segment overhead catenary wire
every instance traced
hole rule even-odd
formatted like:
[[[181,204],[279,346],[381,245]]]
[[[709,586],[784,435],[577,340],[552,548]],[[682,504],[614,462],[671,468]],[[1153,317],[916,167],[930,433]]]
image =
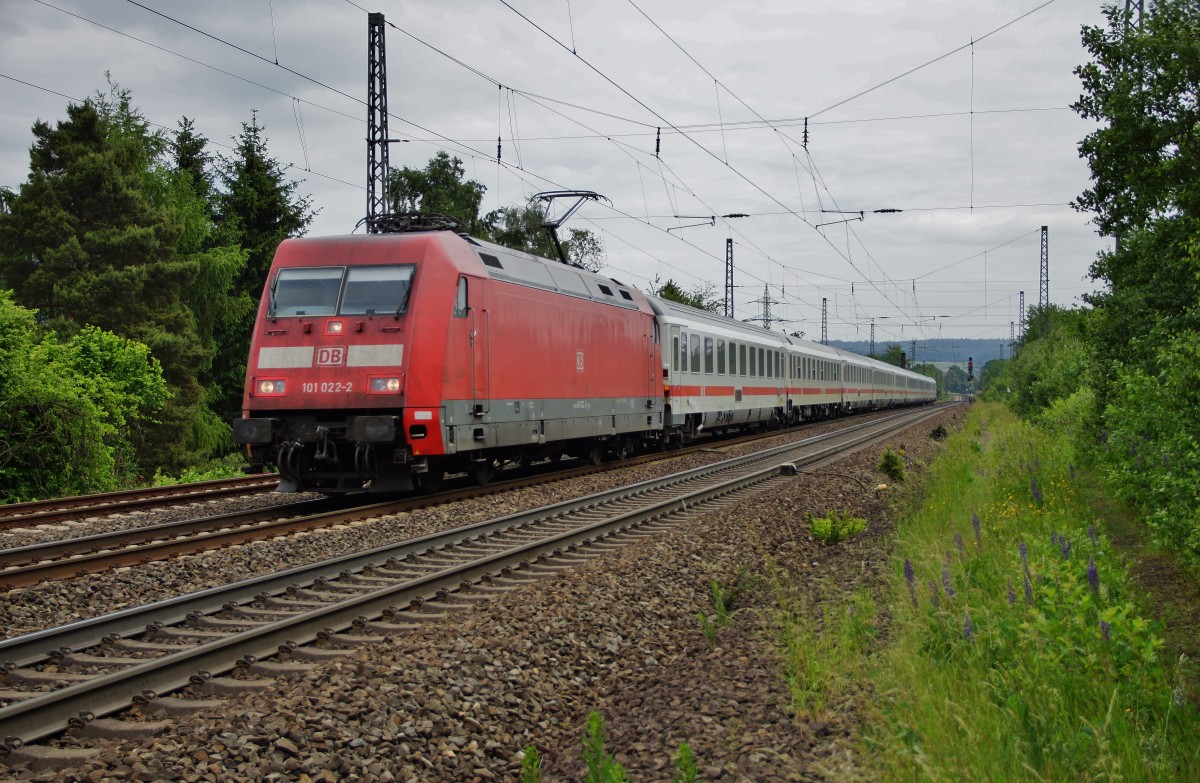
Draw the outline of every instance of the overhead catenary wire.
[[[514,141],[514,152],[515,150],[515,145],[519,139],[523,139],[522,138],[516,125],[516,119],[515,115],[512,119],[512,127],[510,127],[510,135]],[[458,144],[462,141],[458,139],[451,139],[445,136],[441,136],[440,134],[431,134],[438,138],[440,138],[447,143],[454,144]],[[464,155],[475,159],[479,157],[479,150],[473,150],[474,154],[470,151],[464,153]],[[785,214],[792,215],[796,214],[795,210],[790,210],[790,209],[778,214]],[[668,184],[667,189],[668,196],[673,190],[676,186]],[[732,127],[733,123],[726,123],[722,122],[720,127]],[[506,162],[504,169],[508,174],[513,174]],[[299,118],[301,118],[299,123],[301,128],[303,128],[303,124],[302,115],[297,114]],[[770,259],[770,255],[765,255],[766,258],[774,263],[778,264],[780,262]],[[362,9],[362,7],[354,3],[348,3],[356,8]],[[521,94],[520,92],[512,88],[508,88],[517,94]],[[622,216],[617,217],[612,219],[629,219]],[[669,128],[663,128],[669,133],[674,132]],[[648,216],[650,211],[648,207],[646,210]],[[222,40],[218,37],[214,37],[215,40]],[[781,267],[786,268],[782,264],[780,264]],[[509,97],[511,101],[512,99],[511,94]],[[319,175],[319,174],[314,172],[314,175]],[[312,103],[308,101],[304,101],[304,102]],[[418,139],[414,138],[413,140],[415,141]],[[546,179],[540,177],[538,179]],[[914,212],[917,208],[913,208]],[[599,219],[607,219],[606,217]],[[135,3],[135,5],[141,5],[136,3]],[[360,118],[355,117],[356,120]],[[626,118],[619,118],[623,120]],[[639,167],[639,174],[640,172],[640,165]],[[405,121],[402,118],[401,121]],[[645,223],[645,220],[641,221]],[[789,294],[789,299],[791,298]],[[316,83],[320,83],[319,81]],[[259,58],[262,59],[266,58]]]

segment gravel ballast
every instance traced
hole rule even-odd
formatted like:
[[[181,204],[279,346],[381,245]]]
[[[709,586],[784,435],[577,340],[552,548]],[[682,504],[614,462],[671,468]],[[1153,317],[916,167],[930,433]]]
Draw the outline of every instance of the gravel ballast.
[[[879,589],[886,568],[890,523],[876,465],[882,446],[873,446],[788,482],[781,491],[708,515],[480,605],[290,679],[265,692],[234,697],[217,713],[178,718],[170,731],[157,739],[103,742],[61,738],[63,745],[85,744],[99,748],[98,760],[78,770],[34,772],[0,765],[0,773],[31,780],[267,780],[456,781],[517,779],[522,749],[533,744],[542,755],[545,781],[582,780],[581,740],[585,715],[595,709],[608,720],[609,747],[634,781],[669,780],[674,752],[684,740],[692,747],[704,781],[852,779],[861,774],[854,757],[857,716],[853,699],[822,715],[797,717],[790,711],[773,642],[771,571],[799,588]],[[336,547],[360,548],[511,510],[520,501],[504,496],[477,501],[479,509],[454,508],[452,520],[413,521],[419,514],[252,547],[318,545],[324,558]],[[841,509],[868,519],[867,531],[832,548],[819,545],[808,536],[807,519]],[[229,550],[167,564],[198,563],[161,588],[168,593],[242,559],[248,568],[263,568],[263,555]],[[890,440],[903,446],[912,471],[931,459],[938,446],[927,434],[941,421],[949,427],[962,416],[950,410]],[[733,622],[709,641],[696,614],[712,610],[712,581],[738,588]],[[155,590],[151,567],[104,575],[114,581],[105,587],[140,597]],[[10,599],[6,612],[46,598],[41,585],[25,600]],[[605,473],[595,483],[632,480]],[[306,556],[284,549],[280,559]]]

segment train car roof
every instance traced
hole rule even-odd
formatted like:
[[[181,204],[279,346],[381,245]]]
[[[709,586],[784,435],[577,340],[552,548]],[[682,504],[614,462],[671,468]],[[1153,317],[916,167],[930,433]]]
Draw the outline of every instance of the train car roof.
[[[617,280],[584,269],[513,249],[477,238],[461,235],[472,246],[490,277],[496,279],[634,310],[651,311],[644,294],[634,287],[626,285]]]
[[[647,294],[646,298],[656,315],[693,323],[715,329],[739,333],[760,341],[770,340],[786,346],[788,337],[781,333],[773,332],[755,324],[739,321],[685,304]]]

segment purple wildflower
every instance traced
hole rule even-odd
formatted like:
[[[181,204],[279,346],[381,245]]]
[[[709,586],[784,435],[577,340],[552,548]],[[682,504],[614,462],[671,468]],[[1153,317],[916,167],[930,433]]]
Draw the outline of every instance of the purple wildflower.
[[[1069,468],[1070,478],[1073,483],[1076,477],[1076,472],[1075,467],[1073,463],[1069,463]]]
[[[952,581],[948,565],[943,564],[941,574],[943,587],[948,598],[953,599],[956,594]]]
[[[1060,550],[1063,560],[1069,559],[1071,548],[1071,542],[1063,535],[1060,539]]]
[[[1007,584],[1007,600],[1010,605],[1015,605],[1016,601],[1016,596],[1011,583],[1010,579]]]
[[[940,597],[936,582],[931,580],[929,583],[931,604],[935,610],[940,608]]]
[[[1092,544],[1095,548],[1097,545],[1097,537],[1096,530],[1094,526],[1089,525],[1088,530],[1088,534]]]
[[[1030,478],[1031,479],[1030,483],[1031,493],[1035,501],[1039,503],[1043,502],[1043,496],[1037,485],[1036,476]]]
[[[982,547],[981,526],[981,522],[977,512],[972,514],[972,525],[977,544],[977,546]]]
[[[965,613],[965,617],[963,625],[963,632],[965,639],[969,642],[973,642],[974,630],[973,624],[970,617],[969,612]]]
[[[1102,638],[1106,642],[1111,641],[1111,627],[1108,622],[1101,620],[1099,624]]]
[[[1028,550],[1026,545],[1023,541],[1019,543],[1018,548],[1021,560],[1026,566],[1026,570],[1028,570]]]
[[[956,531],[955,536],[956,547],[958,549],[960,560],[965,559],[965,551],[963,538],[960,532]]]
[[[904,562],[904,573],[908,589],[914,608],[918,606],[918,598],[915,586],[915,570],[910,561],[906,558]]]
[[[1094,557],[1090,557],[1087,572],[1087,576],[1088,582],[1093,592],[1098,593],[1099,589],[1099,578],[1098,569],[1094,561]]]

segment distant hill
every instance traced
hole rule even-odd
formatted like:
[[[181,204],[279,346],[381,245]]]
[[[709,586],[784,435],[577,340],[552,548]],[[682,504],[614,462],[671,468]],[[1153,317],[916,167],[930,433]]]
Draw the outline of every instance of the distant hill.
[[[935,339],[931,340],[918,340],[916,361],[920,363],[927,362],[959,364],[965,369],[968,358],[972,358],[978,371],[988,361],[995,359],[1006,358],[1009,350],[1006,341],[971,339]],[[834,347],[864,355],[869,352],[869,341],[836,341],[832,340],[828,343]],[[881,355],[889,343],[876,341],[876,353]],[[907,355],[911,350],[911,341],[905,341],[898,344]]]

